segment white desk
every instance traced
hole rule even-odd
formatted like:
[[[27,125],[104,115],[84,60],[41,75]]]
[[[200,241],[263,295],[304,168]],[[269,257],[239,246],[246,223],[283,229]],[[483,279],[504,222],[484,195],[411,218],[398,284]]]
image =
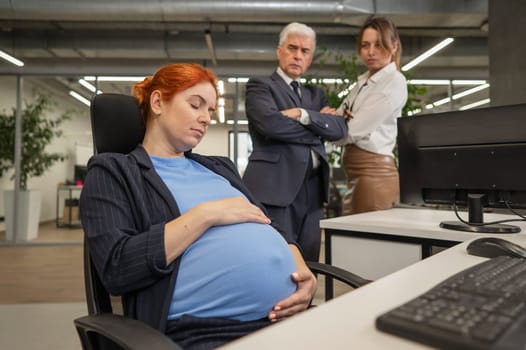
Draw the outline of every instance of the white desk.
[[[365,213],[322,220],[320,225],[325,230],[325,262],[348,270],[374,280],[405,267],[431,255],[432,247],[451,247],[465,240],[489,235],[476,233],[450,230],[439,227],[440,222],[457,219],[453,211],[426,209],[394,208],[387,210]],[[484,213],[484,221],[488,222],[505,219],[515,219],[517,216],[491,213]],[[512,224],[522,227],[522,232],[526,232],[526,224],[522,222]],[[467,212],[460,212],[461,217],[467,218]],[[517,234],[501,234],[500,236],[509,237]],[[330,289],[331,284],[327,284],[329,294],[332,293]]]
[[[485,260],[484,258],[468,255],[465,251],[468,242],[464,242],[360,288],[287,320],[269,327],[231,343],[222,348],[226,350],[242,350],[285,349],[289,350],[322,349],[340,350],[356,349],[373,350],[377,349],[402,350],[430,349],[423,345],[378,331],[375,327],[375,317],[419,295],[455,273]],[[505,238],[526,246],[526,233],[510,235]]]

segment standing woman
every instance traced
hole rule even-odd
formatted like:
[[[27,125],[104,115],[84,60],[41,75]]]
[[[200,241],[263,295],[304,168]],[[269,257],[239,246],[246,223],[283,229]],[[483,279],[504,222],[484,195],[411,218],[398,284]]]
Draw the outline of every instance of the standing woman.
[[[343,165],[346,173],[348,190],[343,199],[343,215],[391,208],[397,201],[399,194],[399,179],[393,152],[397,135],[397,118],[401,116],[401,111],[407,100],[407,91],[406,80],[399,70],[402,47],[396,27],[391,21],[383,17],[376,17],[368,20],[362,27],[357,42],[359,54],[368,70],[358,78],[357,82],[337,111],[344,114],[348,121],[348,136],[338,143],[344,144]]]

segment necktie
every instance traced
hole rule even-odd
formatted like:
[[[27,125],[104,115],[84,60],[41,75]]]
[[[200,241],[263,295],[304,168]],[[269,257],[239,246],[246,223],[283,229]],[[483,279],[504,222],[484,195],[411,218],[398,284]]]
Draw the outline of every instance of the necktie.
[[[297,81],[293,81],[289,84],[292,86],[293,90],[300,99],[301,99],[301,96],[299,88],[299,83]]]
[[[311,148],[312,167],[312,168],[316,168],[319,166],[320,162],[319,158],[315,151],[314,152]],[[298,97],[301,102],[301,96],[299,87],[299,83],[297,81],[293,81],[289,84],[292,86],[293,90]]]

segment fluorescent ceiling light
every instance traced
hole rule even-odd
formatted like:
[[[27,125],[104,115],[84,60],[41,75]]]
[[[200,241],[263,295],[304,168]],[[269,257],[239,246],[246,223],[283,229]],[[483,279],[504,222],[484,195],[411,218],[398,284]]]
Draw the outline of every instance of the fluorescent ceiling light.
[[[345,81],[342,79],[327,78],[323,78],[322,81],[322,83],[329,84],[343,84]]]
[[[248,120],[238,120],[237,123],[239,125],[248,125]],[[228,125],[232,125],[234,124],[234,120],[228,120],[227,123]]]
[[[491,85],[488,83],[486,83],[464,91],[456,94],[452,96],[453,100],[455,100],[477,92],[485,89],[489,87]]]
[[[144,80],[145,76],[97,76],[99,77],[93,76],[86,76],[85,75],[84,80],[89,81],[94,81],[117,82],[138,82]]]
[[[220,123],[224,123],[225,121],[225,101],[224,97],[219,97],[218,100],[217,104],[218,106],[217,113],[218,119]]]
[[[349,83],[349,79],[331,78],[321,78],[319,79],[312,79],[311,81],[314,83],[319,83],[317,82],[328,84],[338,84]],[[230,77],[226,79],[228,83],[235,83],[237,82],[242,83],[247,83],[249,79],[250,78],[244,77]],[[300,80],[301,83],[306,83],[308,79],[302,78]]]
[[[0,51],[0,58],[1,58],[15,65],[20,67],[24,66],[24,62],[12,56],[1,50]]]
[[[436,101],[431,104],[426,105],[426,109],[431,109],[449,102],[453,99],[454,100],[473,94],[477,92],[485,89],[489,87],[491,85],[488,83],[484,83],[486,84],[479,85],[475,87],[461,92],[453,95],[451,98],[449,97]]]
[[[349,81],[348,79],[332,78],[322,78],[318,79],[314,78],[310,80],[310,81],[315,84],[319,83],[328,84],[339,84],[348,83]],[[307,83],[307,79],[303,78],[299,80],[301,81],[300,82],[304,84]]]
[[[250,78],[242,77],[231,77],[226,80],[230,83],[235,83],[237,82],[242,83],[247,83],[249,79]]]
[[[412,79],[408,81],[408,84],[415,85],[450,85],[451,80],[435,79]]]
[[[338,98],[341,98],[347,95],[352,89],[356,84],[356,82],[353,83],[348,87],[344,90],[337,94]]]
[[[490,99],[488,98],[485,99],[460,107],[459,110],[465,110],[473,108],[490,103]]]
[[[224,81],[222,80],[218,80],[217,85],[218,94],[221,96],[223,96],[225,93],[224,85]]]
[[[479,85],[486,84],[487,81],[485,80],[452,80],[452,84],[455,85]]]
[[[415,85],[440,85],[449,86],[450,84],[455,85],[481,85],[486,83],[486,80],[459,80],[437,79],[410,79],[412,80],[408,80],[408,84]]]
[[[69,95],[73,97],[79,101],[87,106],[90,106],[90,101],[86,98],[78,93],[72,90],[70,90],[69,93]]]
[[[217,115],[220,123],[224,123],[225,121],[225,110],[223,106],[219,106],[217,110]]]
[[[407,115],[410,116],[417,114],[423,111],[422,110],[421,108],[417,108],[411,111],[408,111]]]
[[[90,91],[90,92],[95,93],[99,94],[103,92],[101,90],[97,90],[95,86],[83,79],[79,79],[78,82],[81,85]]]
[[[449,97],[433,102],[431,105],[427,105],[426,108],[428,109],[442,105],[447,103],[451,101],[451,98]]]
[[[423,61],[442,49],[454,41],[454,39],[452,38],[447,38],[442,41],[433,47],[414,59],[405,65],[400,69],[403,71],[407,71],[409,70]]]
[[[430,109],[434,108],[434,106],[431,102],[431,104],[427,104],[425,107],[426,109]]]

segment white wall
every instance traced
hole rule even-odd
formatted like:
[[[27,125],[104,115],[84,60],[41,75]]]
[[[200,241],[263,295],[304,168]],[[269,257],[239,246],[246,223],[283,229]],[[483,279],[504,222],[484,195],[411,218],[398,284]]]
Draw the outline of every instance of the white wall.
[[[57,104],[49,113],[50,117],[58,116],[68,110],[74,110],[74,116],[72,120],[63,123],[63,135],[52,142],[48,148],[48,152],[59,152],[67,155],[66,161],[57,163],[47,172],[42,176],[28,179],[28,189],[41,189],[43,202],[41,208],[40,221],[47,221],[56,219],[56,189],[58,184],[72,178],[73,174],[73,166],[75,162],[75,142],[91,142],[89,118],[89,109],[67,95],[48,90],[41,86],[34,85],[31,78],[23,78],[23,105],[33,100],[37,93],[50,93]],[[10,112],[16,105],[16,77],[0,77],[0,110]],[[14,182],[9,180],[9,176],[4,176],[0,181],[0,189],[14,189]],[[4,215],[4,206],[3,191],[0,191],[0,216]]]
[[[30,189],[41,189],[43,201],[40,218],[41,221],[56,220],[56,193],[57,185],[73,178],[74,164],[83,162],[79,158],[86,159],[88,150],[92,148],[91,131],[89,119],[89,108],[81,104],[69,96],[55,91],[50,91],[59,103],[57,107],[49,116],[58,115],[69,109],[75,109],[75,117],[63,124],[63,135],[49,146],[48,151],[53,152],[61,152],[67,154],[68,158],[65,162],[57,163],[47,172],[42,177],[32,178],[27,182]],[[203,141],[196,147],[195,152],[207,155],[217,155],[228,156],[228,130],[231,128],[224,125],[212,125]],[[16,78],[0,76],[0,110],[9,111],[16,106]],[[31,101],[35,95],[35,91],[43,92],[44,86],[35,86],[30,78],[23,78],[23,101]],[[9,180],[10,175],[0,178],[0,216],[4,216],[4,208],[3,189],[13,189],[14,185],[13,181]],[[0,231],[4,230],[4,223],[0,221]],[[62,202],[58,211],[61,213]]]
[[[224,125],[210,125],[208,131],[205,137],[197,147],[193,150],[194,152],[206,155],[217,155],[224,156],[228,157],[228,131],[231,128]]]

